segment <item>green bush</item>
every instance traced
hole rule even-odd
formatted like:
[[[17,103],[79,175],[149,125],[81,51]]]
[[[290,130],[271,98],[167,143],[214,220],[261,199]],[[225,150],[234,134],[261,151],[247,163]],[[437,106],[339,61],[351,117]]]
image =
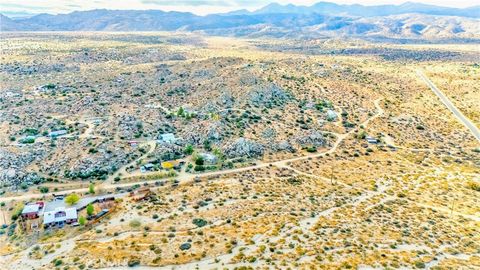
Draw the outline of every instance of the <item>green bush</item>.
[[[140,260],[138,259],[132,259],[128,261],[128,266],[130,267],[134,267],[140,264]]]
[[[87,215],[89,216],[93,215],[94,209],[93,205],[92,204],[88,204],[86,208]]]
[[[184,243],[180,245],[180,249],[183,250],[187,250],[191,248],[191,244],[189,243]]]
[[[185,147],[184,152],[185,154],[190,155],[194,152],[193,146],[189,144]]]
[[[420,261],[416,261],[418,262],[415,262],[415,267],[418,268],[422,269],[425,268],[425,263]]]
[[[192,223],[194,224],[198,227],[202,227],[207,225],[209,223],[205,220],[200,218],[197,218],[193,219]]]
[[[205,162],[203,157],[200,156],[196,158],[195,163],[197,165],[204,165],[204,161]]]
[[[135,219],[131,221],[130,221],[129,225],[134,228],[139,227],[141,226],[141,222],[139,220]]]
[[[194,170],[197,171],[204,171],[205,169],[206,168],[202,165],[198,165],[194,167]]]

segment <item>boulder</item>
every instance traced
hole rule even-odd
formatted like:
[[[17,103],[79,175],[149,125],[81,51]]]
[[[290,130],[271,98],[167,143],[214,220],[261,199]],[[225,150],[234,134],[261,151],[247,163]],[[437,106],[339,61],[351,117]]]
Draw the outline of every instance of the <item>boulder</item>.
[[[257,157],[263,155],[264,151],[264,146],[257,142],[244,138],[240,138],[229,144],[224,147],[224,152],[226,156],[230,158],[243,157]]]

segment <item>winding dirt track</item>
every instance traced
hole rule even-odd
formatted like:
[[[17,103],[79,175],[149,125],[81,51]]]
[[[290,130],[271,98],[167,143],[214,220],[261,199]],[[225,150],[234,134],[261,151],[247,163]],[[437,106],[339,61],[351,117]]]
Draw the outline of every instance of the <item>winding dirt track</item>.
[[[328,151],[307,155],[271,162],[260,162],[254,165],[241,168],[195,174],[191,174],[183,172],[178,175],[175,179],[179,180],[180,183],[185,183],[193,180],[196,176],[201,177],[205,177],[222,175],[247,171],[272,166],[282,167],[288,165],[288,163],[327,155],[335,152],[344,139],[356,131],[353,129],[348,132],[343,134],[337,134],[337,140]],[[42,198],[52,195],[54,193],[48,193],[44,194],[27,194],[16,196],[0,198],[0,202],[16,200],[26,200]],[[154,183],[159,180],[150,180],[148,181],[119,184],[115,184],[109,181],[108,181],[100,186],[104,190],[114,189],[118,187],[124,188],[126,187],[130,187],[137,184],[147,184]],[[376,99],[374,104],[378,112],[360,124],[365,127],[373,120],[384,114],[384,110],[380,107],[379,103],[382,99]],[[73,189],[55,192],[55,194],[67,194],[75,192],[80,193],[87,192],[89,188],[79,188],[77,189]]]

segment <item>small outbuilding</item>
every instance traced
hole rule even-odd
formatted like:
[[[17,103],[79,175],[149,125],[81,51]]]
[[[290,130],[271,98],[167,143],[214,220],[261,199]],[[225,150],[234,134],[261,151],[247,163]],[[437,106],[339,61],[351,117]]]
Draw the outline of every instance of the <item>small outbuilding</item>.
[[[48,134],[48,136],[53,138],[58,137],[64,135],[68,134],[67,133],[67,130],[56,130],[58,131],[53,131]]]
[[[378,144],[378,140],[377,139],[370,136],[368,136],[365,138],[368,143],[373,144]]]
[[[157,142],[161,144],[164,143],[175,143],[177,139],[175,137],[173,133],[168,133],[164,134],[161,134],[158,139]]]
[[[336,121],[338,117],[336,112],[332,110],[328,110],[326,114],[327,116],[327,120],[330,121]]]
[[[36,203],[34,204],[30,204],[26,205],[22,211],[22,217],[26,219],[35,219],[39,217],[40,207],[40,205]]]
[[[218,160],[217,156],[214,155],[209,153],[200,153],[199,156],[204,160],[205,164],[215,164],[219,161]]]
[[[140,170],[141,168],[141,172],[145,172],[154,170],[155,166],[155,165],[151,163],[148,163],[146,164],[142,166],[141,166]]]

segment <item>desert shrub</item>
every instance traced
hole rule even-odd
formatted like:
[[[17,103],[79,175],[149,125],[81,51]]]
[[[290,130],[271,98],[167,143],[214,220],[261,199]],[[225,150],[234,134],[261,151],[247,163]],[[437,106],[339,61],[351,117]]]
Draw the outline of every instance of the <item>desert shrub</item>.
[[[18,218],[21,214],[24,207],[24,205],[20,203],[19,205],[18,203],[13,211],[11,218],[14,221],[18,219]]]
[[[194,151],[193,146],[189,144],[189,145],[186,146],[184,150],[184,153],[188,155],[191,155]]]
[[[194,167],[194,170],[197,171],[204,171],[205,169],[206,168],[202,165],[198,165]]]
[[[467,183],[467,187],[470,189],[474,190],[475,191],[479,191],[480,193],[480,184],[472,181],[470,181]]]
[[[415,262],[415,267],[420,269],[425,268],[425,263],[420,261]]]
[[[128,266],[130,267],[134,267],[140,264],[140,260],[138,259],[130,259],[128,262]]]
[[[203,157],[199,156],[195,161],[195,164],[200,166],[203,165],[204,165],[204,161]]]
[[[194,224],[198,227],[202,227],[207,225],[209,223],[205,220],[200,218],[197,218],[193,219],[192,223]]]
[[[86,221],[85,217],[81,216],[79,219],[79,221],[78,221],[80,225],[83,225],[81,226],[85,225]]]
[[[189,243],[184,243],[180,245],[180,249],[183,250],[187,250],[191,248],[191,244]]]
[[[130,227],[136,228],[141,226],[141,222],[139,220],[135,219],[131,221],[130,220],[129,226],[130,224]]]
[[[357,134],[357,138],[360,139],[365,139],[367,135],[367,134],[366,132],[362,130],[362,131]]]
[[[63,261],[59,259],[55,260],[54,259],[54,264],[55,266],[59,266],[63,264]]]

